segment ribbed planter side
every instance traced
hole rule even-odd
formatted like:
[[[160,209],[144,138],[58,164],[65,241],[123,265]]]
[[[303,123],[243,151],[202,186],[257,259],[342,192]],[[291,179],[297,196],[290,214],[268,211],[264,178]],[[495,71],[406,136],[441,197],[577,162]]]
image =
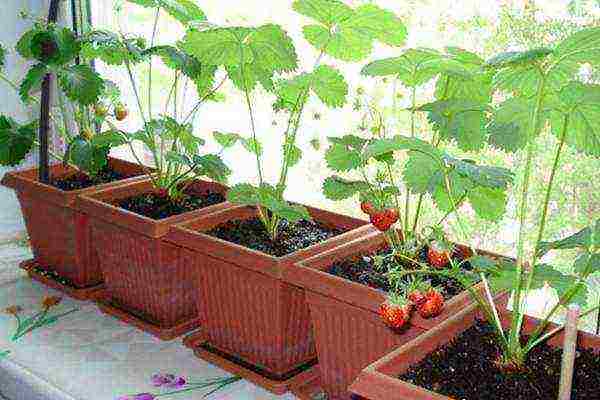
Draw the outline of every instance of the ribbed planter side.
[[[453,317],[433,329],[403,345],[377,360],[363,370],[355,381],[351,384],[350,390],[361,399],[372,400],[403,400],[407,399],[422,400],[452,400],[448,397],[398,379],[398,377],[438,348],[447,344],[467,329],[472,326],[476,318],[484,318],[476,304],[472,304]],[[600,337],[579,330],[577,339],[578,345],[584,348],[591,348],[597,353],[600,349]],[[500,317],[505,328],[510,326],[510,312],[503,308],[507,300],[508,296],[502,296],[501,301],[495,300],[500,306]],[[523,327],[523,334],[531,333],[539,324],[541,320],[531,317],[525,316]],[[551,337],[547,344],[553,347],[561,348],[564,341],[564,330]],[[552,330],[557,325],[551,324],[547,330]]]
[[[222,203],[159,220],[155,220],[124,210],[116,205],[120,200],[141,194],[150,193],[155,190],[149,180],[130,184],[80,197],[78,201],[82,209],[90,215],[90,222],[92,229],[92,238],[96,251],[100,256],[100,265],[105,282],[105,288],[101,302],[115,308],[109,313],[130,323],[131,318],[125,318],[126,314],[136,320],[137,325],[162,339],[169,340],[194,328],[193,320],[197,320],[195,280],[192,266],[194,261],[187,256],[176,243],[168,243],[164,237],[172,225],[226,208],[230,207],[229,202]],[[208,190],[226,193],[227,187],[211,182],[197,181],[190,186],[190,190],[201,192]]]
[[[188,248],[193,255],[198,282],[198,308],[203,333],[209,345],[260,369],[273,380],[283,380],[304,364],[316,358],[316,353],[311,328],[309,309],[302,289],[288,283],[281,278],[287,268],[295,268],[294,263],[373,232],[364,221],[308,207],[313,219],[332,227],[344,228],[347,232],[315,245],[283,257],[275,257],[232,243],[221,240],[204,233],[226,221],[257,217],[257,210],[251,207],[233,207],[192,221],[174,226],[168,236],[169,241]]]
[[[110,299],[116,306],[132,312],[141,318],[158,326],[169,327],[195,317],[197,313],[194,292],[194,279],[191,259],[184,256],[179,257],[178,248],[162,241],[136,234],[137,233],[103,222],[94,223],[93,236],[102,252],[101,262],[106,290],[110,295]]]
[[[370,253],[386,246],[385,237],[380,233],[374,233],[297,263],[295,268],[285,269],[285,280],[305,289],[310,308],[318,354],[322,385],[329,397],[336,400],[347,400],[352,397],[347,388],[360,372],[365,367],[399,345],[438,325],[469,305],[471,301],[469,294],[465,291],[446,302],[443,312],[435,318],[423,319],[414,312],[409,327],[402,334],[397,334],[385,326],[378,314],[379,305],[386,300],[386,294],[379,290],[332,275],[327,272],[333,263],[359,255]],[[480,253],[500,257],[486,252]]]
[[[304,299],[303,291],[272,277],[238,267],[209,256],[193,257],[198,274],[199,288],[201,295],[197,297],[202,329],[206,334],[209,343],[220,350],[258,366],[263,366],[274,374],[282,375],[307,361],[315,358],[316,354],[310,324],[310,314]]]
[[[399,334],[392,331],[384,324],[377,314],[350,305],[312,292],[307,292],[307,300],[309,304],[315,335],[321,373],[321,385],[328,395],[328,399],[332,400],[351,399],[351,394],[347,389],[362,369],[400,345],[406,343],[426,331],[412,326],[407,330]]]
[[[35,260],[41,266],[55,272],[62,277],[71,281],[76,288],[85,288],[100,284],[102,280],[98,259],[90,240],[89,217],[75,205],[78,196],[144,179],[141,168],[136,164],[121,160],[111,158],[109,162],[114,170],[132,178],[84,189],[65,192],[50,185],[40,184],[37,179],[37,169],[6,173],[1,184],[15,189],[20,203]],[[51,177],[59,177],[75,173],[74,169],[57,164],[51,167]]]

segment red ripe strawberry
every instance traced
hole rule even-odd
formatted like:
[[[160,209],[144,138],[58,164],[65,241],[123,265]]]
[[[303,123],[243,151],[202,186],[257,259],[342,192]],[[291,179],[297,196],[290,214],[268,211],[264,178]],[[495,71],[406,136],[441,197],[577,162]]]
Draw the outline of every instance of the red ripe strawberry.
[[[395,209],[386,209],[382,211],[370,214],[370,220],[373,225],[379,230],[383,232],[388,231],[395,222],[397,222],[399,215],[398,211]]]
[[[435,289],[431,288],[425,295],[425,301],[417,306],[417,311],[422,318],[430,318],[434,317],[438,315],[443,311],[444,303],[444,299],[442,295]]]
[[[416,290],[411,291],[408,296],[409,301],[416,306],[418,306],[424,303],[427,299],[426,297],[421,290],[417,289],[414,289]]]
[[[451,254],[451,250],[445,246],[439,244],[439,242],[434,241],[428,246],[427,258],[430,265],[438,269],[444,268],[450,261]]]
[[[388,300],[380,305],[379,309],[379,313],[383,320],[390,328],[395,329],[400,329],[407,323],[410,318],[412,307],[409,303],[405,304],[401,304],[393,303]]]
[[[168,190],[164,188],[157,189],[156,196],[162,199],[165,199],[169,197],[169,195]]]
[[[362,211],[366,214],[371,215],[375,210],[372,203],[368,202],[364,201],[366,202],[361,202],[360,206]]]

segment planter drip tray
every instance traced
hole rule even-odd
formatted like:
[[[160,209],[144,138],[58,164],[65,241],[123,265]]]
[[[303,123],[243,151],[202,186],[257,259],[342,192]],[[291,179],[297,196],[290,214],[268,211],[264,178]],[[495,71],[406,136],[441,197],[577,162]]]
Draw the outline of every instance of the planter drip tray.
[[[191,331],[197,328],[200,324],[199,319],[186,320],[173,326],[167,327],[161,326],[150,318],[146,317],[135,311],[127,309],[105,295],[98,298],[96,302],[100,310],[106,314],[116,318],[139,329],[151,334],[159,339],[167,341],[174,339]]]
[[[195,356],[216,366],[251,382],[259,386],[276,395],[281,395],[289,391],[297,395],[297,391],[309,387],[313,387],[319,376],[318,364],[316,358],[283,375],[275,375],[257,366],[251,364],[239,358],[222,351],[208,344],[206,337],[202,331],[199,331],[191,334],[183,340],[183,344],[187,347],[193,350]],[[303,400],[312,400],[317,398],[298,396]]]
[[[102,295],[104,289],[104,285],[100,284],[87,287],[76,287],[66,279],[61,277],[55,272],[45,266],[40,264],[34,259],[30,259],[19,264],[20,268],[27,272],[28,276],[32,279],[44,285],[61,292],[72,298],[83,301],[90,300],[94,300]]]

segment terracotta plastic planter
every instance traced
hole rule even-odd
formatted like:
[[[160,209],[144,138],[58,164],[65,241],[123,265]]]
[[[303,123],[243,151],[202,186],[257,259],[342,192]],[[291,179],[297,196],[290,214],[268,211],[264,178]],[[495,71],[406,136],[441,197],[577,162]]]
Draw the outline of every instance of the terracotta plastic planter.
[[[123,209],[115,205],[119,200],[154,191],[152,183],[147,180],[129,184],[83,196],[78,199],[79,206],[90,216],[91,233],[97,252],[100,256],[100,266],[105,284],[105,289],[99,303],[100,308],[105,312],[123,320],[164,340],[170,340],[195,328],[198,324],[196,308],[192,260],[181,256],[177,246],[164,240],[169,228],[174,224],[230,207],[226,202],[159,220],[155,220]],[[227,188],[217,183],[196,181],[188,190],[202,192],[208,189],[225,194]]]
[[[38,182],[38,169],[6,173],[1,181],[2,185],[15,189],[20,203],[34,256],[34,259],[23,264],[23,268],[27,269],[32,276],[46,284],[79,299],[87,299],[96,294],[102,282],[102,277],[97,256],[90,241],[89,216],[77,207],[76,200],[78,196],[144,179],[142,168],[138,165],[120,159],[110,158],[109,163],[114,170],[129,178],[122,180],[78,190],[66,191]],[[67,176],[77,172],[72,168],[59,164],[51,166],[50,174],[54,178]],[[35,271],[34,267],[49,271],[69,280],[73,286],[64,285]]]
[[[371,232],[372,228],[364,221],[313,208],[307,207],[314,220],[329,226],[347,230],[347,232],[315,245],[283,257],[276,257],[210,236],[204,232],[226,221],[252,218],[257,216],[257,210],[251,207],[234,207],[174,227],[168,236],[168,240],[189,249],[182,253],[182,258],[191,259],[197,272],[198,292],[196,297],[202,330],[200,334],[187,340],[188,345],[197,347],[204,343],[221,353],[221,367],[227,369],[233,359],[241,367],[234,371],[251,380],[257,373],[264,378],[258,384],[277,394],[287,391],[291,384],[289,380],[306,366],[314,365],[316,357],[309,312],[302,289],[287,283],[282,279],[285,269],[295,268],[294,263]]]
[[[362,369],[400,345],[408,342],[452,316],[471,302],[468,292],[462,292],[448,301],[442,314],[432,319],[424,319],[414,312],[411,320],[411,325],[399,334],[388,328],[378,314],[379,305],[387,299],[385,292],[335,276],[326,272],[334,263],[357,255],[369,253],[387,247],[384,235],[376,231],[370,235],[330,251],[298,263],[297,268],[286,270],[285,280],[305,288],[313,325],[319,361],[321,387],[327,394],[329,399],[351,399],[351,394],[347,388]],[[485,252],[479,252],[497,257],[501,257]]]
[[[472,326],[476,317],[482,318],[476,304],[472,304],[454,317],[410,342],[402,346],[364,369],[359,376],[351,386],[350,391],[364,399],[373,400],[403,400],[407,399],[422,400],[451,400],[450,398],[403,381],[396,377],[402,374],[412,365],[416,364],[437,348],[446,344],[467,329]],[[600,350],[600,337],[583,332],[578,332],[578,344],[585,348],[591,348],[597,351]],[[532,332],[539,320],[527,316],[523,328],[525,334]],[[561,347],[564,339],[564,330],[550,339],[547,343],[554,347]],[[510,325],[509,313],[505,311],[501,317],[504,325]],[[551,329],[557,325],[551,325]]]

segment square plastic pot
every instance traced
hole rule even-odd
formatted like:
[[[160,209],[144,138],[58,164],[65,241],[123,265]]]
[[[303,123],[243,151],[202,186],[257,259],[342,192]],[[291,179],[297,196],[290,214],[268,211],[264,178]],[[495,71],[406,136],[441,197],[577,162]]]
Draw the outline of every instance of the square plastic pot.
[[[408,342],[452,316],[472,302],[468,292],[462,292],[446,302],[443,313],[434,318],[424,319],[414,312],[410,326],[399,334],[388,328],[378,314],[379,305],[387,299],[385,292],[333,275],[327,272],[334,263],[362,254],[373,252],[387,247],[384,235],[379,232],[375,232],[352,242],[298,263],[297,268],[286,270],[286,281],[305,288],[313,325],[319,362],[321,387],[327,394],[330,400],[347,400],[352,397],[347,388],[358,375],[362,369],[400,345]],[[493,254],[481,251],[480,254]]]
[[[34,257],[33,262],[44,269],[50,270],[73,283],[75,290],[93,287],[103,283],[97,255],[94,251],[90,238],[89,216],[76,205],[77,196],[93,193],[99,190],[110,188],[145,179],[142,169],[139,165],[111,157],[108,162],[114,170],[129,178],[122,180],[78,190],[64,191],[38,181],[38,169],[32,169],[6,173],[1,184],[15,190],[20,203]],[[52,178],[64,177],[77,172],[72,168],[59,164],[51,166],[50,174]]]
[[[174,227],[168,237],[170,241],[188,249],[182,253],[182,259],[190,259],[197,273],[197,292],[196,296],[202,331],[208,345],[247,364],[258,367],[270,380],[285,380],[292,371],[316,358],[308,306],[305,301],[304,290],[285,282],[282,278],[286,269],[295,268],[295,263],[372,232],[372,228],[364,221],[307,206],[313,219],[328,226],[348,231],[315,245],[282,257],[274,257],[209,235],[205,232],[227,221],[253,218],[257,216],[256,208],[249,207],[234,207]]]
[[[229,203],[225,202],[162,219],[156,220],[128,211],[116,205],[120,200],[154,191],[150,180],[129,184],[83,196],[78,199],[79,206],[90,216],[91,236],[100,259],[100,266],[106,286],[100,304],[102,310],[165,340],[172,339],[197,327],[196,295],[191,259],[179,257],[180,252],[177,246],[163,239],[172,225],[230,207]],[[214,182],[197,181],[188,188],[199,193],[209,190],[226,194],[227,188]]]
[[[452,400],[448,397],[398,379],[411,366],[421,361],[430,353],[439,347],[445,345],[473,325],[475,318],[482,317],[475,304],[473,304],[442,324],[386,355],[363,370],[350,388],[351,392],[363,399],[374,400],[403,400],[407,399],[422,400]],[[578,345],[600,351],[600,337],[579,331],[578,336]],[[523,328],[525,334],[532,332],[540,321],[531,317],[526,317]],[[564,330],[552,337],[547,343],[554,347],[561,347],[564,339]],[[501,317],[504,325],[508,326],[510,322],[508,312],[504,312]],[[551,325],[551,329],[557,325]]]

